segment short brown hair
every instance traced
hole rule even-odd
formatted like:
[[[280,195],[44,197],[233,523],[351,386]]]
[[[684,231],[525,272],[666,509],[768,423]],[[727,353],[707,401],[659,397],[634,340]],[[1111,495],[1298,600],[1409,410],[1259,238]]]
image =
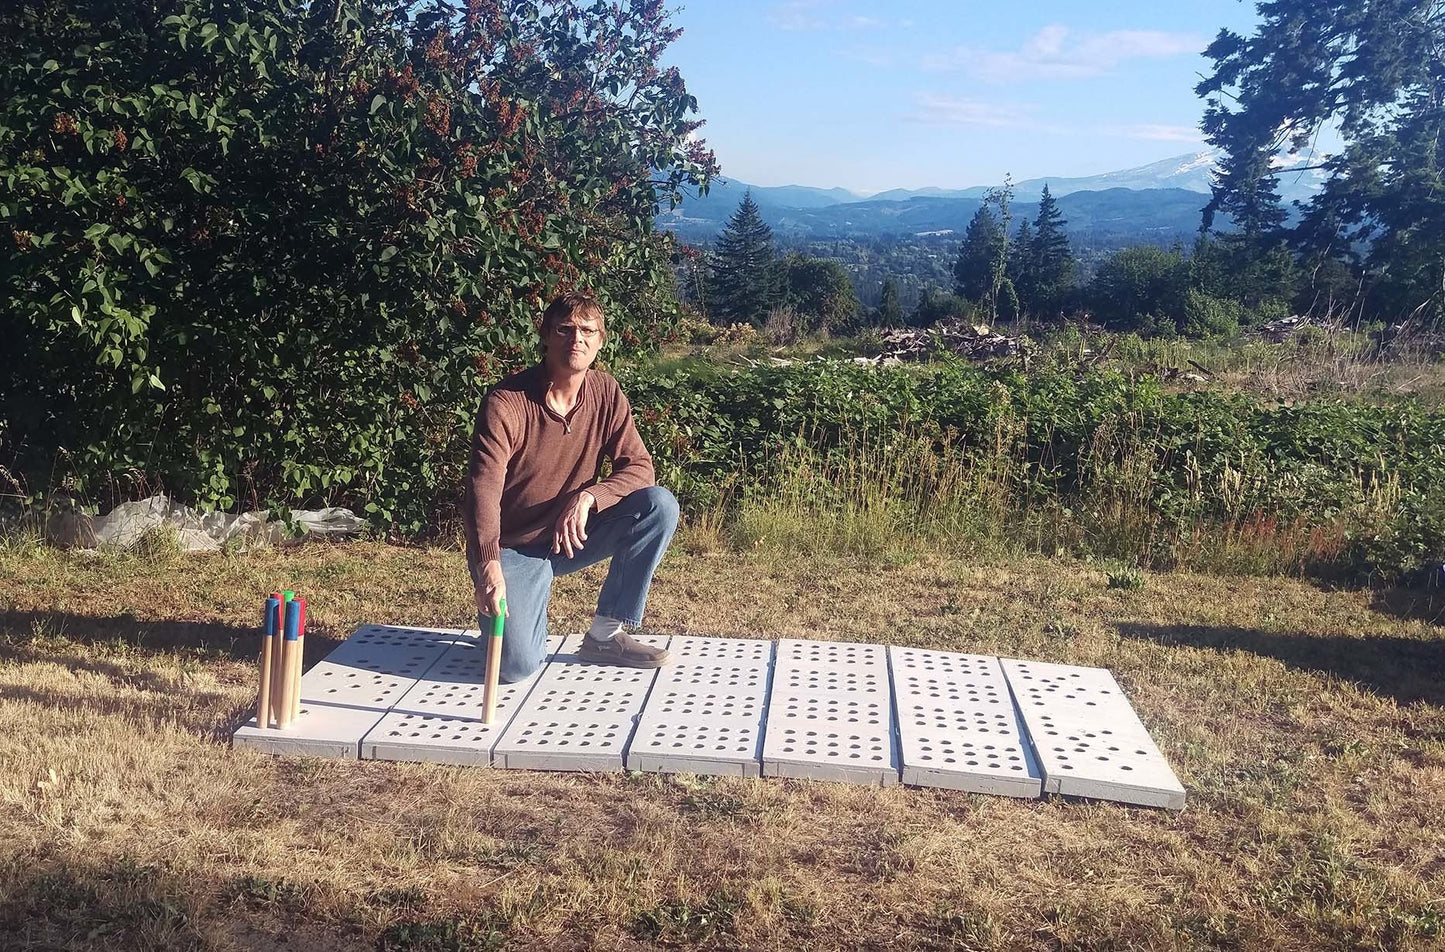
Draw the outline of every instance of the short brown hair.
[[[559,295],[552,300],[543,313],[539,331],[545,344],[553,328],[561,321],[570,318],[596,318],[604,341],[606,340],[606,326],[604,312],[594,297],[583,291],[571,291]]]

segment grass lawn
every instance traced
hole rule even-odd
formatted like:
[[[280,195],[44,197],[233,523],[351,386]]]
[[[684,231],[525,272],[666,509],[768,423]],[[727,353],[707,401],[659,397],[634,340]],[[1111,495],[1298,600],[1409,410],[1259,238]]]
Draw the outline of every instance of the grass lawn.
[[[263,594],[284,584],[309,597],[309,666],[361,622],[470,626],[472,599],[460,552],[365,543],[228,556],[87,556],[17,545],[0,552],[0,948],[175,949],[798,948],[1114,949],[1119,948],[1437,949],[1445,940],[1445,632],[1420,604],[1278,579],[1151,574],[1141,590],[1110,589],[1100,568],[1057,560],[920,555],[876,565],[830,555],[713,548],[682,533],[656,578],[647,622],[659,632],[865,640],[1111,667],[1190,794],[1182,814],[1060,798],[1029,802],[936,790],[644,774],[587,775],[275,758],[229,749],[228,736],[254,698],[255,624]],[[558,580],[551,607],[554,630],[577,630],[590,617],[602,568]]]

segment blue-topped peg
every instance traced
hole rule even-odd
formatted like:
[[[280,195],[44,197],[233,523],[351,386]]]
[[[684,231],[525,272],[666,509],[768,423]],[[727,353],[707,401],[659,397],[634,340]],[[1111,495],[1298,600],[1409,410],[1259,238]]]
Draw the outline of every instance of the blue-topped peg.
[[[293,600],[286,603],[284,636],[286,641],[295,641],[299,636],[299,629],[301,613],[301,605]]]

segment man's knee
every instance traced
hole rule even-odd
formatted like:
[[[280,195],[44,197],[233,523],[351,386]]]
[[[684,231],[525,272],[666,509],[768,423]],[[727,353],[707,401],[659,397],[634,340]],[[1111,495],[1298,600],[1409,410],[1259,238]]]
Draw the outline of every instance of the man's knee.
[[[673,493],[664,487],[655,485],[636,490],[634,494],[639,497],[640,509],[644,516],[650,516],[663,523],[676,526],[680,510],[679,504]]]
[[[519,682],[525,679],[538,669],[542,663],[543,658],[529,659],[508,659],[504,658],[499,667],[498,679],[501,684],[509,684]]]
[[[498,676],[501,683],[513,683],[524,680],[539,668],[545,659],[545,645],[539,650],[532,645],[527,643],[519,636],[509,644],[504,636]]]

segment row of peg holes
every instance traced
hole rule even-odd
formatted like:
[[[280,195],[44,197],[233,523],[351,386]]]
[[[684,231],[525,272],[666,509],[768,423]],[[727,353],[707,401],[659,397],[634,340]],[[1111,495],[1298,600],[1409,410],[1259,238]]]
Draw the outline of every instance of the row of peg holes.
[[[987,732],[1014,733],[1010,716],[1001,713],[989,714],[978,712],[950,712],[934,709],[932,713],[921,707],[915,706],[911,714],[911,724],[917,728],[954,729],[970,732]]]
[[[561,682],[609,683],[614,684],[638,684],[652,677],[655,672],[649,669],[622,668],[584,662],[578,662],[557,668],[549,668],[547,674],[549,680]]]
[[[680,660],[707,659],[705,660],[766,661],[771,658],[771,643],[763,642],[758,644],[715,642],[705,640],[698,642],[673,643],[670,647],[674,655]]]
[[[519,745],[532,743],[536,746],[577,746],[584,747],[593,745],[606,746],[617,736],[616,731],[608,726],[591,724],[543,724],[533,721],[515,737],[514,742]]]
[[[857,691],[871,693],[880,692],[886,683],[885,678],[868,671],[850,672],[808,671],[788,670],[785,683],[788,687],[797,690]]]
[[[894,658],[904,670],[914,670],[919,669],[930,672],[939,672],[970,677],[987,678],[997,678],[999,671],[991,659],[977,660],[965,657],[952,657],[944,655],[922,655],[907,651],[894,652]]]
[[[883,658],[882,649],[876,645],[837,643],[818,643],[810,642],[802,644],[791,644],[780,647],[779,657],[794,661],[799,660],[855,663],[859,662],[872,663],[880,662]]]
[[[946,700],[958,702],[965,702],[976,705],[993,704],[1003,704],[1003,698],[993,689],[987,689],[965,688],[961,690],[946,686],[933,686],[912,691],[908,694],[939,700]]]
[[[475,725],[460,721],[453,723],[451,718],[436,718],[423,716],[413,717],[408,716],[387,733],[390,737],[432,740],[467,741],[475,743],[483,740],[482,734],[488,729],[487,725]],[[425,730],[408,730],[432,720],[449,726],[437,728],[427,736]]]
[[[722,700],[711,698],[702,699],[678,697],[649,703],[647,710],[663,714],[731,716],[756,716],[761,710],[761,701],[752,699]]]
[[[638,700],[636,696],[628,693],[609,690],[576,690],[550,689],[531,695],[535,700],[528,703],[534,703],[543,710],[584,708],[599,713],[631,713]]]
[[[766,677],[767,671],[763,669],[732,671],[724,671],[713,669],[697,669],[689,671],[680,671],[670,676],[671,682],[683,684],[738,687],[755,687],[760,685]]]
[[[956,764],[961,761],[963,766],[974,767],[982,766],[994,770],[1006,769],[1020,772],[1024,770],[1023,759],[1019,754],[1005,752],[1020,750],[1012,745],[1000,751],[1000,747],[992,744],[976,745],[970,741],[955,742],[948,740],[932,740],[928,738],[919,738],[919,760],[930,761],[935,759],[935,745],[937,745],[936,758],[947,764]],[[963,751],[955,748],[968,748]]]
[[[710,750],[724,752],[750,753],[755,749],[752,727],[740,727],[735,730],[725,726],[713,728],[705,725],[675,724],[670,726],[662,722],[654,728],[659,734],[671,730],[675,732],[671,737],[656,737],[647,745],[654,748],[666,746],[676,750],[686,747],[696,750]],[[720,735],[710,740],[707,739],[709,734]]]
[[[1115,732],[1109,729],[1100,729],[1096,731],[1081,731],[1066,735],[1066,739],[1075,743],[1074,753],[1089,753],[1091,749],[1089,743],[1095,740],[1106,741],[1115,739]],[[1051,749],[1063,770],[1075,770],[1064,746],[1056,746]],[[1045,735],[1056,737],[1061,734],[1051,715],[1042,715],[1041,720]],[[1127,764],[1113,763],[1112,765],[1123,771],[1133,771],[1133,767]],[[1132,753],[1146,757],[1152,756],[1145,748],[1136,748]],[[1107,749],[1114,753],[1127,755],[1127,752],[1116,746],[1109,745]],[[1095,759],[1105,763],[1112,763],[1110,756],[1096,755]]]
[[[881,726],[884,722],[884,713],[880,704],[876,702],[843,701],[831,700],[793,700],[782,703],[784,716],[798,717],[835,722],[841,720],[856,724],[861,723],[871,726]]]
[[[780,744],[780,751],[785,754],[798,752],[806,756],[816,756],[820,754],[825,756],[858,760],[866,759],[877,762],[884,759],[880,752],[880,742],[878,738],[849,734],[828,733],[824,734],[814,731],[800,731],[786,727],[781,733],[784,737]]]

